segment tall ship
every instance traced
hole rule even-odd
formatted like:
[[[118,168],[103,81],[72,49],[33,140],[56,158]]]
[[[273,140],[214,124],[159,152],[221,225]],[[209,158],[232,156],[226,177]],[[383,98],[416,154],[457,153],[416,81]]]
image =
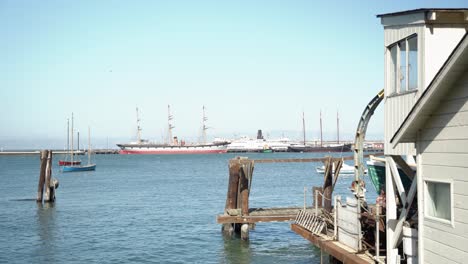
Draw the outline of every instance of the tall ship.
[[[205,114],[205,108],[203,105],[202,130],[202,143],[187,143],[183,140],[179,141],[178,137],[172,135],[172,129],[175,128],[172,123],[173,117],[170,110],[170,106],[168,104],[168,117],[167,138],[167,142],[163,143],[155,143],[141,138],[141,131],[139,114],[137,109],[137,141],[124,144],[116,144],[120,149],[119,154],[200,154],[223,153],[227,152],[228,141],[220,139],[216,139],[212,142],[208,143],[206,141],[206,132],[208,128],[206,125],[207,118]]]
[[[323,144],[322,121],[322,116],[320,111],[320,143],[312,145],[306,143],[305,122],[304,111],[302,115],[303,133],[303,140],[302,144],[293,144],[288,147],[288,151],[293,152],[348,152],[352,151],[352,144],[348,144],[340,143],[339,138],[339,117],[337,112],[337,139],[336,144]]]

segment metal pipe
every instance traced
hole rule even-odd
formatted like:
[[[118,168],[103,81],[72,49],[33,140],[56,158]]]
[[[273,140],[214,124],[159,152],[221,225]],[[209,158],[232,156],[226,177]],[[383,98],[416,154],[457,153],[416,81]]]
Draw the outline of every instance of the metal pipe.
[[[338,230],[337,223],[337,210],[338,196],[335,196],[334,199],[334,239],[337,239],[337,234]]]

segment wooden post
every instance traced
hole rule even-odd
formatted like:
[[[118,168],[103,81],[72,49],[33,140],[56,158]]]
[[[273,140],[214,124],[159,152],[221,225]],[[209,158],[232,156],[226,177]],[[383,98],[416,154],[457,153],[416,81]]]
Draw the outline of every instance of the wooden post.
[[[333,176],[332,177],[333,169],[333,161],[331,157],[328,157],[330,158],[326,161],[325,168],[324,180],[323,193],[323,197],[324,201],[323,202],[324,208],[327,212],[331,212],[332,208],[332,203],[331,198],[332,194]]]
[[[44,202],[54,202],[55,200],[55,189],[53,185],[54,185],[52,178],[52,150],[49,150],[48,152],[46,169],[45,184],[45,195]]]
[[[43,197],[43,190],[45,179],[46,170],[47,162],[48,150],[42,150],[40,156],[40,162],[41,160],[40,167],[40,171],[39,180],[38,184],[37,197],[36,201],[42,203]]]
[[[239,161],[238,159],[231,159],[229,163],[229,177],[228,190],[226,204],[225,208],[226,210],[231,209],[237,209],[238,205],[237,206],[237,201],[238,197],[237,196],[239,181],[239,170],[240,166]]]
[[[252,174],[253,166],[253,162],[252,160],[244,159],[246,160],[241,160],[240,180],[239,181],[239,192],[240,198],[241,214],[244,216],[249,215],[249,191],[250,182]]]
[[[317,207],[322,208],[323,206],[323,201],[322,197],[323,189],[322,187],[313,186],[312,189],[312,198],[314,202],[313,203],[313,207],[315,208],[317,203]],[[316,193],[318,190],[319,194],[319,195],[316,196]]]
[[[239,157],[229,160],[229,178],[227,196],[225,208],[225,213],[229,213],[229,210],[233,209],[237,209],[238,205],[237,200],[238,202],[239,179],[239,170],[240,168]],[[226,235],[231,236],[234,234],[236,228],[235,224],[227,223],[228,224],[223,224],[222,228],[222,232]]]

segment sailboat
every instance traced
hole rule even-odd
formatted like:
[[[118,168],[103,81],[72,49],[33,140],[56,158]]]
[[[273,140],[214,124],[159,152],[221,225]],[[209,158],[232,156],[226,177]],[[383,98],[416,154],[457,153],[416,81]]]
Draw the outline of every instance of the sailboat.
[[[88,157],[88,164],[86,165],[67,165],[62,167],[62,171],[65,172],[87,171],[94,171],[96,168],[96,164],[92,163],[91,162],[91,153],[90,134],[90,129],[88,126],[88,149],[87,153]],[[73,153],[72,154],[72,163],[73,161]],[[73,133],[72,135],[72,142],[73,140]],[[72,126],[73,128],[73,124],[72,122]],[[72,150],[73,152],[73,148],[72,147]],[[73,142],[72,145],[73,146]]]
[[[67,117],[67,153],[65,159],[66,160],[59,160],[58,162],[59,166],[72,165],[80,165],[81,163],[82,162],[78,160],[76,161],[71,161],[70,143],[69,138],[70,133],[69,128],[69,121]],[[73,113],[72,115],[72,123],[73,121]]]
[[[305,137],[305,123],[304,112],[302,116],[303,126],[303,134],[304,138],[303,140],[303,144],[291,145],[288,149],[288,151],[295,152],[347,152],[352,151],[352,144],[339,144],[339,118],[337,114],[337,144],[333,144],[325,145],[323,144],[322,127],[322,114],[320,111],[320,145],[307,145]]]

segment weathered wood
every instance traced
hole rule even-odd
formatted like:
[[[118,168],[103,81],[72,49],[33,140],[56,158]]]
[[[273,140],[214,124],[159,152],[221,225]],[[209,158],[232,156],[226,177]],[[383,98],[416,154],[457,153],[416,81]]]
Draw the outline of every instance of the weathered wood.
[[[53,202],[54,198],[52,193],[51,192],[51,187],[52,167],[52,151],[50,150],[48,151],[46,167],[45,180],[45,185],[44,190],[45,188],[45,193],[44,202]]]
[[[238,159],[233,159],[229,161],[229,177],[228,190],[226,204],[225,208],[226,210],[231,209],[236,209],[237,207],[237,202],[238,196],[237,198],[239,179],[239,171],[240,165]]]
[[[249,179],[248,179],[250,172],[250,168],[249,163],[245,162],[242,162],[240,173],[239,186],[239,192],[241,200],[240,204],[241,208],[241,214],[244,215],[248,215],[249,213]]]
[[[323,201],[322,197],[323,189],[322,187],[313,186],[312,188],[312,192],[313,206],[315,208],[317,202],[317,207],[322,208],[323,206]],[[320,192],[319,193],[316,197],[316,191]]]
[[[331,212],[332,208],[332,200],[331,202],[332,196],[332,192],[333,178],[332,174],[333,170],[333,161],[331,157],[329,157],[325,165],[324,181],[323,190],[323,197],[324,201],[323,202],[323,206],[326,211]]]
[[[335,160],[334,164],[335,164],[334,180],[332,186],[332,192],[333,192],[337,181],[339,177],[342,166],[344,162],[343,159],[337,159],[339,160]]]
[[[46,170],[47,162],[48,150],[42,150],[40,154],[40,169],[39,180],[38,184],[37,197],[36,201],[42,203],[43,197],[43,191],[45,179]]]
[[[298,214],[291,214],[289,215],[283,215],[261,216],[251,216],[253,215],[245,216],[238,216],[218,215],[217,218],[217,223],[221,224],[236,223],[246,223],[251,224],[249,223],[268,222],[280,222],[291,221],[295,219],[297,215]]]

